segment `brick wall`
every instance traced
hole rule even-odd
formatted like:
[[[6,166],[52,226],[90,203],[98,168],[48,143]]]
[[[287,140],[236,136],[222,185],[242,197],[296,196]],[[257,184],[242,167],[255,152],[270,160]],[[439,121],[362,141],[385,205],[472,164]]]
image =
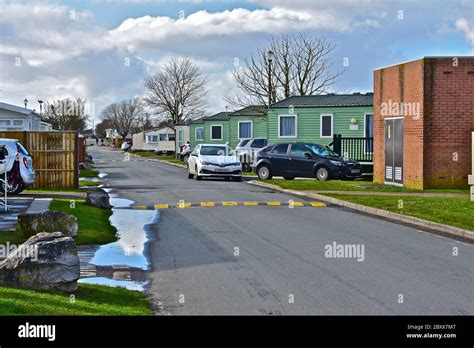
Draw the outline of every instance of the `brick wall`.
[[[423,188],[423,124],[424,120],[423,99],[423,59],[411,62],[380,69],[374,71],[374,181],[380,183],[384,183],[385,165],[384,132],[384,119],[387,117],[393,117],[404,116],[404,183],[405,187],[414,188]],[[413,109],[410,115],[402,112],[391,112],[387,114],[382,114],[382,103],[403,105],[400,103],[414,103],[419,110]]]
[[[374,182],[384,183],[384,118],[397,115],[382,115],[381,108],[382,103],[394,102],[419,103],[419,114],[404,115],[404,186],[408,188],[417,188],[422,189],[440,187],[454,187],[467,186],[467,178],[471,170],[471,133],[474,129],[474,57],[458,58],[456,67],[453,58],[426,58],[385,68],[375,70],[374,75]]]
[[[474,57],[469,58],[458,58],[456,62],[453,58],[425,58],[425,107],[429,110],[427,120],[425,124],[424,170],[425,174],[425,188],[438,187],[454,187],[467,186],[467,178],[471,171],[471,133],[474,129]]]

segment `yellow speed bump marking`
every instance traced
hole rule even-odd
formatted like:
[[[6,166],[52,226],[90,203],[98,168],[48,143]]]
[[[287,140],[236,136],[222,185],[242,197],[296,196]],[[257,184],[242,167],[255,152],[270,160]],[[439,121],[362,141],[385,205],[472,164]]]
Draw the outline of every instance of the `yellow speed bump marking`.
[[[296,202],[292,202],[288,204],[296,207],[303,207],[304,205],[304,203],[303,202],[295,201]]]
[[[215,207],[215,202],[200,202],[200,206],[203,207]]]
[[[233,201],[224,201],[223,203],[222,201],[222,206],[237,206],[238,204],[237,202]]]
[[[188,208],[192,206],[192,204],[190,203],[180,202],[182,203],[179,203],[175,206],[178,208]]]
[[[133,209],[138,210],[147,210],[148,207],[145,205],[135,205],[134,204]]]
[[[313,207],[322,207],[326,206],[326,204],[321,202],[310,202],[310,205]]]
[[[169,205],[167,204],[155,204],[154,207],[156,209],[165,209],[169,208]]]
[[[259,204],[259,202],[251,201],[247,201],[243,202],[243,205],[246,206],[258,206]]]
[[[280,206],[281,204],[281,202],[275,201],[268,201],[267,204],[269,206]]]

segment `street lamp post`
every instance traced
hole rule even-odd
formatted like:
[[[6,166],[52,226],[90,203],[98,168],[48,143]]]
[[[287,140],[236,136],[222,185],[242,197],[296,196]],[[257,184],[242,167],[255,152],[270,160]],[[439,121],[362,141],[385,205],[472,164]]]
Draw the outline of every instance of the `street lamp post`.
[[[24,102],[25,110],[27,107],[28,101],[26,97],[23,102]]]
[[[43,101],[42,100],[38,100],[38,102],[40,106],[40,116],[42,116],[42,109]]]
[[[272,85],[271,81],[272,81],[271,77],[272,71],[272,63],[274,54],[272,50],[269,50],[267,54],[267,59],[269,68],[268,71],[268,107],[269,109],[272,102]]]

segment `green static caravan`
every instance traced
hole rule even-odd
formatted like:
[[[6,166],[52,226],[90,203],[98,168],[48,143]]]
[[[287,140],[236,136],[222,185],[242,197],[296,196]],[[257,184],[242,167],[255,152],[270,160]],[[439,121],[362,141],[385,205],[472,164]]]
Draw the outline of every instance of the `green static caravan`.
[[[218,144],[229,143],[231,148],[235,148],[241,139],[254,138],[267,138],[267,133],[266,110],[264,107],[255,107],[251,106],[232,112],[220,112],[211,116],[198,119],[190,123],[190,143],[192,148],[201,143],[212,144]]]
[[[189,124],[190,128],[190,145],[193,150],[197,145],[202,143],[209,144],[223,144],[229,141],[229,119],[230,117],[228,112],[220,112],[211,116],[201,118],[193,121]]]
[[[365,171],[369,171],[373,166],[373,93],[354,93],[352,94],[333,94],[306,96],[293,96],[271,105],[267,116],[268,130],[268,143],[295,142],[307,142],[331,146],[337,152],[346,157],[357,160],[366,166]]]
[[[263,106],[250,106],[236,111],[229,114],[230,117],[229,122],[230,135],[229,140],[230,146],[235,149],[235,148],[242,139],[255,138],[262,138],[267,139],[267,120],[266,115],[268,110]]]

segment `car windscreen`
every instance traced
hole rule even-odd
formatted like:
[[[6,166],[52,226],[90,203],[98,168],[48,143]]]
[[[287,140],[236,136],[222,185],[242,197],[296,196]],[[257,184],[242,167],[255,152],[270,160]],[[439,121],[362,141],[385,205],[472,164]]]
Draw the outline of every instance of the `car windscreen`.
[[[263,148],[266,144],[266,139],[256,139],[252,142],[251,147],[254,148]]]
[[[200,150],[200,154],[206,156],[220,156],[224,155],[226,156],[233,155],[233,151],[229,148],[224,146],[202,146]]]
[[[243,147],[248,143],[250,139],[245,139],[241,140],[238,144],[237,147]]]
[[[327,156],[336,157],[340,157],[340,156],[329,148],[318,145],[312,144],[307,144],[306,146],[311,149],[314,153],[320,156]]]
[[[23,155],[29,156],[29,154],[27,150],[19,143],[17,143],[17,145],[20,151]]]

